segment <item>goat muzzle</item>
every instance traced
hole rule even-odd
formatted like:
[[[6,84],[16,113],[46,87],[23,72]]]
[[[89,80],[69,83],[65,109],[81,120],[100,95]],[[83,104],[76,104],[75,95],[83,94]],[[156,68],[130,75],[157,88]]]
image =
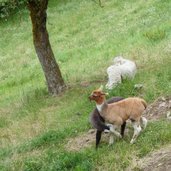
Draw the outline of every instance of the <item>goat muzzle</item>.
[[[91,95],[88,97],[90,101],[94,100],[92,95]]]

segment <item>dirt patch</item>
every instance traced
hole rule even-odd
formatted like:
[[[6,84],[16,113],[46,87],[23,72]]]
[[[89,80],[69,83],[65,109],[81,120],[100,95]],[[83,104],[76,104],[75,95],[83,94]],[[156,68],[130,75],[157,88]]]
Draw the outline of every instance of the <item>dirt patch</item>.
[[[79,136],[72,138],[69,139],[68,142],[65,147],[68,151],[78,151],[87,147],[89,147],[93,145],[95,148],[95,141],[96,133],[96,129],[90,129],[89,131],[83,134],[82,134]],[[109,134],[107,133],[102,133],[102,138],[100,142],[103,143],[104,143],[108,144],[109,138]],[[128,132],[127,130],[126,132]]]
[[[131,168],[126,169],[126,171],[133,171],[137,170],[142,171],[171,171],[171,144],[170,146],[163,148],[152,153],[151,153],[144,158],[140,160],[136,161],[134,161],[133,165],[135,165]]]
[[[67,145],[66,144],[66,149],[69,151],[78,151],[84,148],[88,147],[94,143],[95,139],[96,130],[94,129],[90,129],[89,131],[85,133],[80,135],[80,136],[69,139]]]
[[[94,146],[95,149],[95,141],[96,133],[96,129],[90,129],[89,131],[83,134],[82,134],[79,136],[72,138],[69,139],[68,142],[65,147],[67,151],[78,151],[87,147]],[[109,141],[109,135],[111,134],[107,133],[104,133],[103,131],[101,139],[100,144],[104,143],[108,145]],[[128,128],[125,129],[124,137],[129,137],[130,131],[130,129]],[[119,140],[117,139],[119,138],[115,137],[114,136],[115,140]],[[130,127],[130,123],[128,123],[127,126]]]
[[[167,116],[170,120],[171,110],[171,95],[169,98],[169,96],[167,97],[161,97],[154,101],[152,104],[148,105],[148,107],[147,108],[144,116],[148,118],[148,120],[157,120],[161,118],[166,118]]]

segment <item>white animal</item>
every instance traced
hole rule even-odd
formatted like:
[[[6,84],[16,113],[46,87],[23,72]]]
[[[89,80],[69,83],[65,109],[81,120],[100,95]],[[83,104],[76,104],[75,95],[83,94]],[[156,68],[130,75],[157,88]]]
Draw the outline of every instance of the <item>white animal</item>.
[[[120,67],[116,65],[112,65],[107,68],[108,79],[108,83],[106,84],[106,88],[109,89],[113,89],[111,88],[115,87],[122,82],[121,73]]]
[[[125,78],[132,79],[133,79],[136,73],[136,69],[137,70],[135,62],[131,61],[127,59],[125,59],[121,56],[118,56],[113,59],[114,64],[112,65],[107,68],[108,79],[108,83],[106,84],[106,88],[109,89],[111,89],[115,87],[122,82],[122,79],[127,79]]]
[[[133,79],[135,75],[137,70],[135,62],[131,61],[132,60],[125,59],[121,56],[117,56],[119,57],[115,57],[113,60],[115,66],[116,65],[120,67],[122,78],[126,78]]]

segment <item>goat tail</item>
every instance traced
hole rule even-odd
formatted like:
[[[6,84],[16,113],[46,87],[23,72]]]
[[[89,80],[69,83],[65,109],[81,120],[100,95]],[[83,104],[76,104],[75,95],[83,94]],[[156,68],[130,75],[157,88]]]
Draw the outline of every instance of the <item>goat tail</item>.
[[[146,110],[147,106],[147,102],[143,99],[141,99],[141,102],[145,108]]]

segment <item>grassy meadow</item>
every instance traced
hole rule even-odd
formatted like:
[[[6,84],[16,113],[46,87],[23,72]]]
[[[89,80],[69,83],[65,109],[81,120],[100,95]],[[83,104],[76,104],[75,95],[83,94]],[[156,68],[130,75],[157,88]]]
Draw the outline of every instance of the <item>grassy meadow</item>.
[[[92,128],[89,122],[89,114],[96,105],[89,102],[88,97],[93,89],[106,84],[107,80],[106,68],[112,64],[113,57],[120,55],[137,62],[138,72],[134,80],[129,81],[125,81],[119,86],[109,92],[111,96],[142,96],[149,104],[157,98],[161,96],[171,95],[171,1],[167,0],[150,0],[146,1],[142,0],[137,1],[135,0],[126,1],[122,0],[102,0],[103,8],[99,7],[93,0],[50,0],[47,12],[48,14],[47,26],[52,47],[57,61],[60,67],[63,77],[68,88],[65,92],[56,97],[49,96],[47,90],[44,76],[40,64],[36,55],[32,41],[32,28],[28,10],[23,8],[18,11],[4,20],[0,19],[0,133],[0,170],[5,171],[17,171],[21,170],[30,171],[53,171],[74,170],[81,171],[96,170],[119,171],[125,170],[131,163],[133,159],[142,157],[154,150],[171,143],[171,126],[170,122],[163,120],[150,122],[145,132],[143,132],[134,145],[130,145],[128,138],[116,142],[113,146],[109,147],[108,144],[101,144],[99,150],[95,152],[94,143],[91,147],[83,149],[78,152],[71,152],[66,150],[65,146],[70,138],[78,136]],[[144,84],[144,89],[140,92],[134,89],[134,84]]]

